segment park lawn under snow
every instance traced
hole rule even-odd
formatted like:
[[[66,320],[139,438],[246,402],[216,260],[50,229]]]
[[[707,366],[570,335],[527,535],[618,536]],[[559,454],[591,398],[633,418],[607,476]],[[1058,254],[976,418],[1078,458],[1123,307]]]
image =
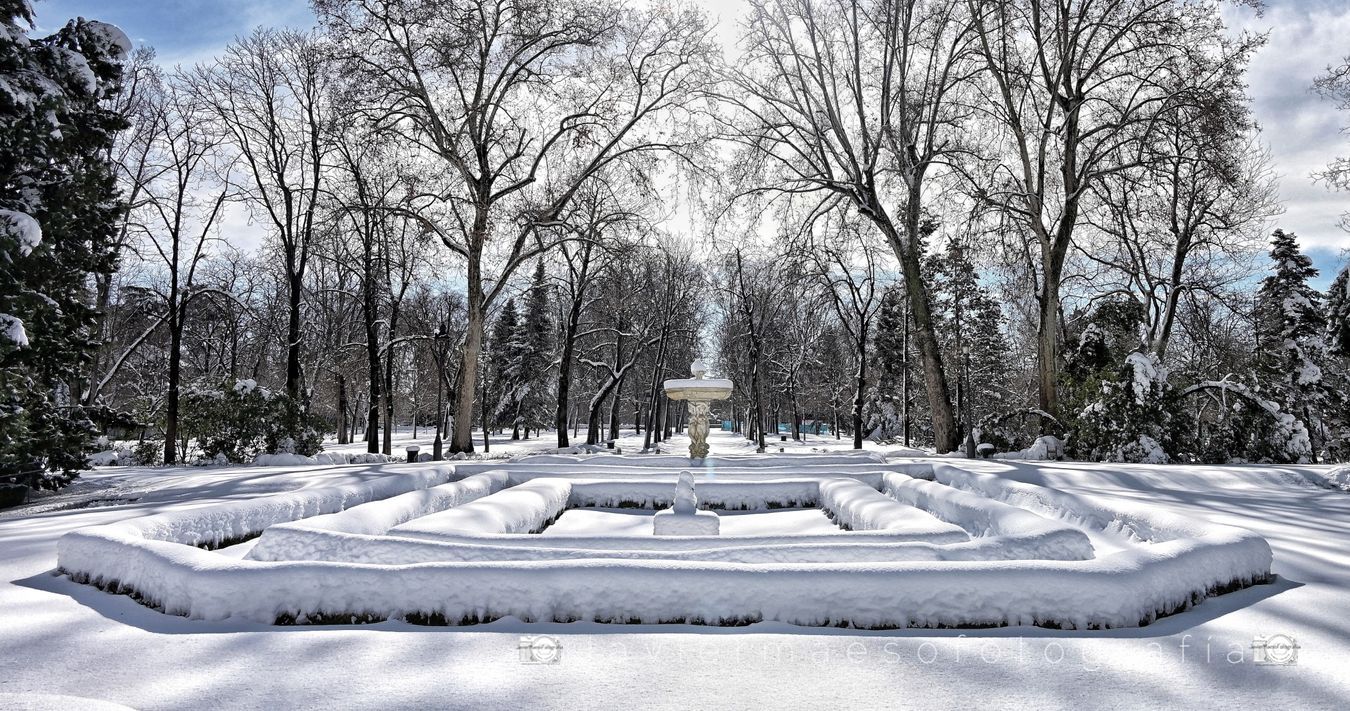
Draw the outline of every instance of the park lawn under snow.
[[[1350,702],[1350,554],[1350,494],[1311,486],[1308,477],[1326,467],[1208,467],[982,462],[963,465],[1073,493],[1112,497],[1193,518],[1249,528],[1271,542],[1279,581],[1208,600],[1195,608],[1142,628],[1077,633],[1034,628],[865,632],[760,624],[742,628],[522,623],[508,619],[468,628],[427,628],[392,621],[369,626],[284,628],[246,623],[196,621],[157,613],[131,600],[54,576],[56,538],[70,530],[149,514],[284,491],[373,479],[401,465],[292,468],[112,469],[93,472],[67,492],[0,515],[0,708],[21,707],[43,695],[65,695],[148,708],[223,706],[234,708],[347,707],[551,708],[661,706],[680,708],[771,706],[892,707],[896,705],[1077,708],[1092,706],[1339,708]],[[1258,666],[1250,649],[1254,636],[1288,634],[1300,644],[1298,664],[1288,667]],[[520,665],[518,646],[521,634],[553,634],[562,641],[562,661],[556,665]],[[718,435],[715,446],[740,446]]]

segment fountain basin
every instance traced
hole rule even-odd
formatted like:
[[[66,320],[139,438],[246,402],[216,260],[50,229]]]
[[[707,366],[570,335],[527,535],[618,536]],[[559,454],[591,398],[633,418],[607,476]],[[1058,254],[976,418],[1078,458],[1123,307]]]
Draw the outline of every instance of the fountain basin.
[[[673,400],[706,401],[727,399],[731,395],[733,388],[732,380],[723,379],[684,378],[686,379],[674,379],[663,381],[664,389],[668,397]]]

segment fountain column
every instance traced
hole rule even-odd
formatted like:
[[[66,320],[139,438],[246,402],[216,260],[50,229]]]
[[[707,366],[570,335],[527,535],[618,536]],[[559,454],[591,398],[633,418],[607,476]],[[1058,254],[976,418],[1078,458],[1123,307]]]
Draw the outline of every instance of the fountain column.
[[[689,403],[689,420],[688,431],[691,440],[689,450],[691,460],[701,460],[707,457],[709,449],[707,438],[710,431],[710,401],[727,399],[732,392],[733,384],[729,379],[708,379],[704,377],[707,369],[700,359],[690,365],[693,378],[666,380],[664,384],[665,393],[672,400],[683,400]]]

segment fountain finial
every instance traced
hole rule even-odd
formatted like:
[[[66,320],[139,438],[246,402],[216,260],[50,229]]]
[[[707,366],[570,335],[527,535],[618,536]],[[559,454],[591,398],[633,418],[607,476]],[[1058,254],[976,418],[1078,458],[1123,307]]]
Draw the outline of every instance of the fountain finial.
[[[707,367],[701,359],[697,359],[690,365],[691,372],[695,379],[703,379],[705,374],[707,371]]]

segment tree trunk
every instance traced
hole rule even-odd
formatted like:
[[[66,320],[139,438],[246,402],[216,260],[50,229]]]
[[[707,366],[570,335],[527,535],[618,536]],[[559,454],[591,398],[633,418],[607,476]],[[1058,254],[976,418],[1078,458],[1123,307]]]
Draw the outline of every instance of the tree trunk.
[[[863,447],[863,412],[865,404],[866,380],[867,336],[868,332],[864,324],[860,324],[859,336],[856,346],[856,354],[858,362],[852,415],[853,423],[853,449],[860,451]]]
[[[386,353],[384,374],[385,380],[383,399],[385,414],[385,425],[382,442],[382,452],[387,455],[392,455],[392,435],[394,427],[393,378],[393,356],[392,343]],[[393,335],[391,330],[390,336],[391,342]]]
[[[165,464],[174,464],[177,460],[179,408],[179,395],[181,372],[182,317],[178,303],[177,289],[175,285],[171,290],[169,307],[171,311],[169,323],[171,341],[168,356],[168,364],[164,461]],[[177,281],[176,273],[172,276]]]
[[[295,270],[289,276],[288,313],[286,383],[287,392],[293,402],[299,403],[301,394],[301,369],[300,356],[301,324],[301,301],[303,285],[303,274]]]
[[[347,428],[348,404],[345,375],[341,374],[337,374],[338,403],[338,407],[337,436],[338,444],[344,444],[348,443]]]
[[[1057,236],[1055,246],[1042,240],[1043,275],[1041,292],[1039,296],[1038,361],[1038,408],[1057,417],[1058,403],[1057,391],[1060,326],[1060,286],[1068,241]]]
[[[568,434],[568,421],[572,364],[574,359],[575,335],[578,328],[581,309],[580,300],[574,301],[567,320],[563,337],[558,372],[555,417],[555,426],[557,430],[558,448],[564,448],[570,446]]]
[[[603,407],[606,399],[614,389],[622,375],[621,373],[618,377],[612,375],[591,400],[589,408],[587,424],[587,444],[594,445],[599,444],[601,440],[602,418]]]
[[[902,337],[902,426],[904,446],[910,448],[912,440],[911,436],[910,395],[909,347],[910,325],[910,316],[907,307],[903,318]]]
[[[610,434],[609,439],[617,439],[620,428],[620,421],[621,395],[624,378],[620,377],[620,382],[616,385],[610,411],[610,421],[609,428]]]
[[[876,200],[875,214],[885,219],[875,220],[887,235],[901,266],[923,372],[925,388],[928,396],[936,449],[939,454],[955,450],[959,443],[959,435],[956,429],[955,416],[940,351],[932,319],[928,292],[924,282],[920,264],[921,257],[916,248],[921,231],[921,197],[915,180],[910,188],[905,211],[905,225],[906,239],[895,233],[892,223]]]
[[[467,313],[466,336],[456,393],[454,426],[450,446],[450,453],[472,453],[474,449],[471,430],[474,401],[478,378],[479,361],[482,350],[485,322],[485,296],[482,289],[481,270],[481,246],[487,231],[487,209],[480,209],[476,211],[472,243],[475,247],[470,253],[467,272]]]

